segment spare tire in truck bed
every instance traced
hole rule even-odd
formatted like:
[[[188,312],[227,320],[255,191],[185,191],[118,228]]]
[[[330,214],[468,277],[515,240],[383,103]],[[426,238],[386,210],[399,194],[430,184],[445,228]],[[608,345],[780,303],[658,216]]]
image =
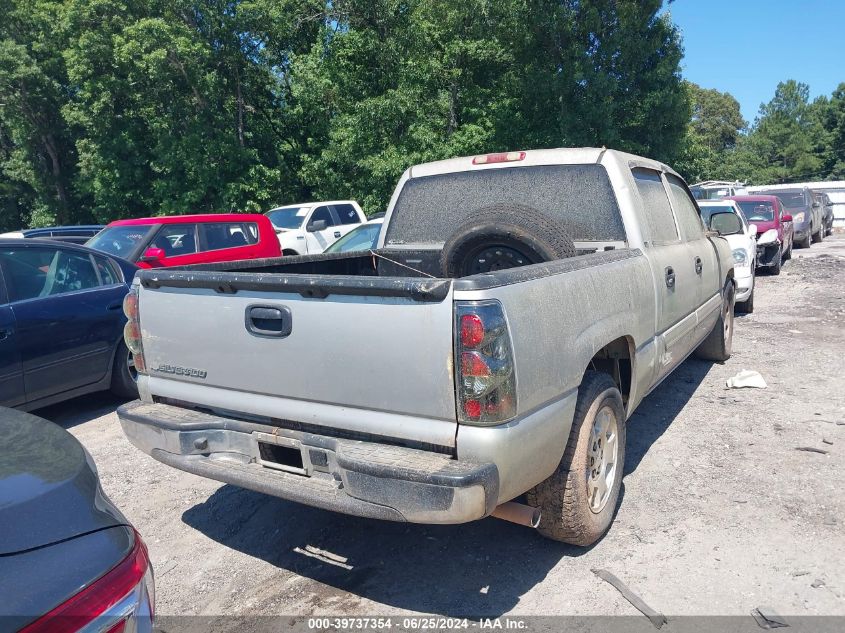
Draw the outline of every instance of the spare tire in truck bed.
[[[575,245],[562,224],[530,207],[516,204],[504,203],[487,206],[472,212],[466,222],[459,227],[444,244],[440,259],[441,276],[449,278],[461,277],[570,257],[576,255]]]

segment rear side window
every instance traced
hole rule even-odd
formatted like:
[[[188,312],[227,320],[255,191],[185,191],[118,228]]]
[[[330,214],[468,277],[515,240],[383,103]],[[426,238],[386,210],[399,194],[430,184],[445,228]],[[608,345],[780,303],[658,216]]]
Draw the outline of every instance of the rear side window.
[[[351,204],[341,204],[332,206],[339,219],[339,224],[344,225],[360,223],[360,219],[356,210]]]
[[[685,239],[690,241],[704,238],[704,229],[698,209],[692,198],[687,192],[686,186],[679,178],[671,174],[666,175],[672,200],[678,222]]]
[[[93,264],[88,254],[49,248],[26,248],[0,250],[0,258],[11,302],[54,296],[98,287],[100,282]]]
[[[654,170],[642,168],[633,168],[632,173],[639,193],[643,201],[646,227],[652,242],[661,243],[667,243],[679,241],[679,237],[675,221],[663,183],[659,173]]]
[[[477,210],[497,205],[518,205],[528,207],[565,224],[573,241],[625,241],[625,232],[615,195],[604,167],[600,165],[588,164],[498,168],[413,178],[406,182],[397,200],[387,231],[385,245],[406,243],[440,245]]]
[[[94,257],[97,268],[102,284],[106,286],[113,285],[121,283],[121,276],[112,262],[101,257]]]
[[[255,244],[258,240],[258,231],[256,223],[208,223],[199,225],[204,237],[204,251],[216,250],[246,246]]]

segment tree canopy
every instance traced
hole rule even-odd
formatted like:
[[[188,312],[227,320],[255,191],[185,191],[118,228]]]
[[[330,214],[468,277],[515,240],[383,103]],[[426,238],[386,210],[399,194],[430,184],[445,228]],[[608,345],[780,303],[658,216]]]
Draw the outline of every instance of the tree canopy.
[[[830,97],[809,103],[806,85],[786,81],[749,129],[731,95],[685,83],[679,70],[683,52],[679,34],[659,0],[363,0],[0,0],[0,219],[0,230],[171,213],[259,210],[307,199],[356,198],[369,213],[384,210],[399,175],[411,164],[453,156],[516,149],[569,146],[608,146],[650,156],[675,165],[688,178],[790,179],[808,173],[845,174],[845,83]]]

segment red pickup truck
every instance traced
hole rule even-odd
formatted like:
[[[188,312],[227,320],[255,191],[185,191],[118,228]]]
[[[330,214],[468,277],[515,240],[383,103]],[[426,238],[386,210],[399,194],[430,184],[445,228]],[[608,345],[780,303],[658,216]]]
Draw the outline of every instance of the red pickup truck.
[[[86,246],[117,256],[135,263],[142,268],[152,268],[264,258],[280,257],[281,251],[275,231],[269,219],[262,214],[205,214],[143,218],[113,221],[87,242]]]

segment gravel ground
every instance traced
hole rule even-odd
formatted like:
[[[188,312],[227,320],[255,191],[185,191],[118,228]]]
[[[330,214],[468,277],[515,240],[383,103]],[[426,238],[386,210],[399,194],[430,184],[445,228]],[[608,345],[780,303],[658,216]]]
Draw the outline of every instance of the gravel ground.
[[[746,615],[756,606],[769,605],[783,615],[845,615],[845,572],[843,568],[845,499],[845,236],[839,235],[807,250],[796,250],[780,276],[759,275],[755,314],[737,317],[733,358],[722,366],[689,359],[642,404],[629,423],[626,473],[621,506],[610,532],[597,545],[585,550],[547,541],[529,529],[490,519],[462,526],[403,525],[348,517],[302,506],[190,475],[167,467],[134,449],[123,436],[114,411],[119,402],[104,395],[87,397],[36,412],[67,427],[95,456],[104,489],[146,538],[156,571],[157,610],[160,615],[384,615],[414,613],[499,616],[504,614],[637,615],[617,591],[590,572],[605,567],[628,584],[655,609],[673,615]],[[767,389],[727,390],[724,381],[742,369],[758,370],[769,384]],[[826,450],[825,454],[799,450],[799,446]]]

